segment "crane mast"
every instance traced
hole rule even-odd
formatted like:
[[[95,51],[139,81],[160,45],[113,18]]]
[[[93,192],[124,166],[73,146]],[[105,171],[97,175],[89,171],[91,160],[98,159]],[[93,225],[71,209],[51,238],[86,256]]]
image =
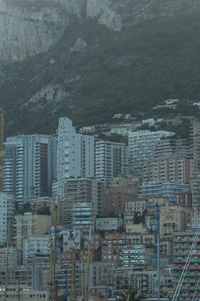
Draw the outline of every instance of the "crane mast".
[[[55,204],[54,211],[54,237],[52,241],[51,239],[51,243],[50,260],[50,294],[49,301],[57,301],[56,283],[55,279],[56,263],[56,238],[57,220],[57,204]]]
[[[82,264],[82,271],[83,275],[82,284],[82,301],[86,300],[85,299],[85,270],[84,261]]]
[[[18,280],[18,301],[22,300],[21,299],[20,292],[20,280]]]
[[[56,298],[56,283],[55,279],[56,265],[56,238],[57,222],[57,204],[55,204],[54,213],[54,245],[53,260],[53,265],[54,263],[53,270],[53,280],[54,296],[54,300],[57,301]]]
[[[91,249],[91,228],[89,234],[88,250],[88,255],[87,270],[87,274],[86,287],[85,296],[84,300],[85,299],[84,301],[88,301],[89,293],[89,283],[90,269],[90,265]]]
[[[50,257],[50,292],[49,301],[53,301],[53,244],[51,239]]]
[[[75,282],[76,268],[76,250],[74,246],[72,253],[72,289],[71,300],[74,301],[76,300],[75,286]]]

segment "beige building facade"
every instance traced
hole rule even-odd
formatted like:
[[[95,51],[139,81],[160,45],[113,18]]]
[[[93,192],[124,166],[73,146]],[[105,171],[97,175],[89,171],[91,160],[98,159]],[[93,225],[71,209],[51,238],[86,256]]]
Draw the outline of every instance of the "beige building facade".
[[[16,215],[15,220],[15,229],[16,233],[15,235],[16,245],[18,249],[22,249],[23,247],[23,243],[24,239],[26,239],[31,236],[43,235],[49,232],[50,227],[51,223],[51,216],[49,215],[41,215],[33,214],[28,212],[23,215]]]

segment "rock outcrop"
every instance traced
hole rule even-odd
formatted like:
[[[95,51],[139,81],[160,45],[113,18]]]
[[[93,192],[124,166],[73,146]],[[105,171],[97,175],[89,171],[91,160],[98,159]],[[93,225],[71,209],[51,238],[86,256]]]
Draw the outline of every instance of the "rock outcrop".
[[[120,31],[125,24],[125,26],[133,24],[145,19],[150,19],[156,16],[168,17],[178,13],[189,13],[200,9],[200,4],[199,0],[193,0],[192,4],[187,0],[167,0],[163,1],[157,0],[0,0],[0,61],[11,60],[18,61],[22,60],[28,56],[32,56],[46,51],[60,39],[70,23],[71,17],[86,18],[96,18],[99,24],[103,24],[113,31]]]
[[[2,0],[0,3],[0,61],[10,60],[17,61],[22,60],[28,56],[32,56],[46,51],[60,39],[70,23],[71,17],[85,18],[90,17],[99,17],[99,23],[104,24],[114,30],[120,28],[116,14],[108,7],[109,0],[25,0]]]

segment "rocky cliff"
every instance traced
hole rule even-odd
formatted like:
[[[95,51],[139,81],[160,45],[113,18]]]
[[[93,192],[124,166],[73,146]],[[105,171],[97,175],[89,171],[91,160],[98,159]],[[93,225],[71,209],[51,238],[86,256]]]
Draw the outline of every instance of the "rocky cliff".
[[[35,55],[48,50],[50,46],[55,45],[58,40],[62,37],[65,30],[67,30],[73,16],[83,19],[88,18],[97,18],[99,23],[105,25],[111,30],[117,31],[121,30],[123,26],[129,26],[142,20],[155,18],[157,16],[169,17],[178,14],[190,13],[194,11],[200,10],[200,2],[197,0],[190,1],[184,0],[167,0],[163,1],[157,0],[1,0],[0,5],[0,60],[22,60],[26,57]]]
[[[112,114],[118,112],[130,112],[136,115],[154,114],[149,110],[165,98],[170,97],[193,98],[198,99],[200,95],[199,80],[200,44],[199,39],[200,15],[200,0],[194,0],[51,0],[0,0],[0,7],[0,101],[5,107],[8,133],[27,132],[52,132],[56,127],[59,116],[66,115],[74,119],[77,124],[83,124],[107,121],[111,120]]]
[[[47,51],[49,47],[53,45],[62,37],[64,32],[70,24],[70,20],[75,16],[79,18],[99,17],[99,23],[104,24],[114,30],[120,29],[120,23],[119,18],[113,10],[109,8],[109,2],[106,0],[49,0],[2,0],[0,3],[0,60],[22,60],[26,57],[35,55],[39,53]]]

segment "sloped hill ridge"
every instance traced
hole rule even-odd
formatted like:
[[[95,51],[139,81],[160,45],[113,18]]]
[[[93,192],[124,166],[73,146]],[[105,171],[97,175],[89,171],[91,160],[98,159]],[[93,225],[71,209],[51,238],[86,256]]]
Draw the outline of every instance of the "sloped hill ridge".
[[[72,0],[1,0],[0,5],[0,61],[2,65],[0,72],[0,84],[1,102],[4,103],[7,116],[7,127],[8,133],[39,131],[50,132],[55,129],[58,117],[62,114],[66,114],[74,119],[77,124],[100,122],[109,120],[113,113],[121,111],[139,112],[147,110],[157,103],[163,98],[172,96],[185,98],[189,97],[198,98],[200,93],[198,84],[199,76],[200,44],[199,40],[200,14],[200,2],[196,0],[191,1],[181,0]]]

